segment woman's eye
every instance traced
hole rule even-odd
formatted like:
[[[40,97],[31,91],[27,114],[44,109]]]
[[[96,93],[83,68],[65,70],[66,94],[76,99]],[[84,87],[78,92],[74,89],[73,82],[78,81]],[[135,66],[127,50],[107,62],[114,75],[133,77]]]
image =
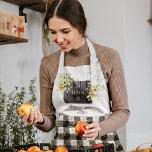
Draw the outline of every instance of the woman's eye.
[[[67,34],[71,31],[63,31],[64,34]]]
[[[55,34],[57,32],[53,31],[50,31],[51,34]]]
[[[55,34],[57,32],[52,32],[54,31],[50,32],[51,34]]]

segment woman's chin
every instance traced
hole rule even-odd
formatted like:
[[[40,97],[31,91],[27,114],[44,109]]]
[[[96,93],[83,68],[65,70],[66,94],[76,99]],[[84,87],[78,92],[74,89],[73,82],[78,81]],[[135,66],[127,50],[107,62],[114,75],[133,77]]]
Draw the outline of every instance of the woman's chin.
[[[65,48],[67,49],[63,49],[61,48],[63,52],[70,52],[71,49]]]

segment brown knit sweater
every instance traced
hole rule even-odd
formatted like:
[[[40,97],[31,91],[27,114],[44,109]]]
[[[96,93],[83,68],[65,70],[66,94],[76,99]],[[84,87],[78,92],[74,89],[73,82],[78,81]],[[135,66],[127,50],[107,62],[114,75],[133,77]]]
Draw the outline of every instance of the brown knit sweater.
[[[116,130],[127,122],[130,113],[128,105],[128,101],[126,87],[124,74],[122,64],[119,55],[115,50],[93,43],[98,58],[107,84],[109,96],[109,98],[112,102],[112,114],[105,120],[101,122],[100,121],[100,125],[101,129],[99,133],[99,137]],[[40,66],[40,110],[43,115],[44,119],[44,123],[42,124],[37,124],[36,127],[41,130],[46,132],[51,130],[54,126],[55,118],[55,109],[52,103],[52,92],[53,86],[56,76],[58,69],[61,50],[59,50],[59,51],[49,56],[44,58]],[[90,63],[90,54],[88,48],[87,43],[86,43],[78,49],[74,50],[72,50],[69,52],[65,54],[65,66],[73,66],[89,65]]]

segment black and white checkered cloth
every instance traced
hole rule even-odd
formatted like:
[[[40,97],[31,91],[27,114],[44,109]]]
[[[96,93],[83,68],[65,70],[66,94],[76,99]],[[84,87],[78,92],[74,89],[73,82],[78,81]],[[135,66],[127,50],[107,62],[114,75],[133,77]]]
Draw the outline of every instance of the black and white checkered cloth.
[[[75,127],[78,121],[84,121],[88,123],[91,123],[96,121],[99,122],[105,120],[105,118],[104,116],[96,117],[92,117],[80,116],[82,117],[74,116],[70,116],[60,115],[58,119],[56,121],[56,125],[54,129],[54,149],[57,147],[62,145],[68,148],[84,148],[93,147],[95,144],[100,143],[113,143],[115,146],[115,152],[120,151],[118,152],[123,152],[123,148],[121,144],[120,143],[119,138],[116,132],[113,132],[101,137],[96,139],[93,141],[87,141],[85,137],[82,137],[82,135],[77,134],[75,130]]]

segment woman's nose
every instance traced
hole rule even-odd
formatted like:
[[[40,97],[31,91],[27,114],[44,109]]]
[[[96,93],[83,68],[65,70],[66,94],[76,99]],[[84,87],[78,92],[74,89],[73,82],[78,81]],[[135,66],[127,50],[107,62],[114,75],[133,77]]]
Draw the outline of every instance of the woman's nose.
[[[60,34],[58,34],[56,38],[56,41],[59,43],[63,42],[64,40],[63,36]]]

